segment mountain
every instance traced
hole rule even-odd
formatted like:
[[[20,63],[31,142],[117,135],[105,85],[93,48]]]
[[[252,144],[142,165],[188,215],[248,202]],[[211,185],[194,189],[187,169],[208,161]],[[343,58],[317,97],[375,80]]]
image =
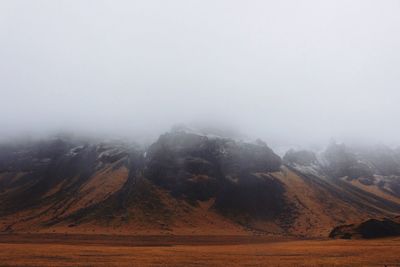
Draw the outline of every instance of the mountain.
[[[289,151],[282,159],[262,141],[247,142],[215,134],[207,134],[179,127],[160,136],[157,141],[146,148],[127,142],[82,140],[62,137],[18,144],[5,144],[0,147],[0,231],[7,232],[111,233],[118,234],[262,234],[310,237],[327,236],[336,225],[382,216],[390,217],[400,215],[400,183],[398,170],[400,154],[391,149],[381,148],[373,150],[348,148],[344,145],[332,144],[322,153],[316,154],[310,151]]]

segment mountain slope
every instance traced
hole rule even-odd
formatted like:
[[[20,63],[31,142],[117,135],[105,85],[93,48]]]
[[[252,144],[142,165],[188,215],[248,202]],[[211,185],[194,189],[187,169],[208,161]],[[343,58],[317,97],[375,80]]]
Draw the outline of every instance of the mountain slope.
[[[328,235],[331,229],[337,225],[378,216],[392,216],[400,213],[400,203],[396,188],[396,179],[380,178],[384,183],[374,183],[365,189],[365,172],[352,172],[353,156],[347,156],[345,161],[336,160],[336,153],[343,153],[343,149],[337,149],[322,161],[311,152],[290,151],[282,160],[263,142],[250,143],[222,137],[204,135],[179,129],[163,135],[146,150],[132,144],[119,142],[97,142],[57,138],[52,140],[0,147],[0,231],[11,232],[58,232],[91,233],[148,234],[247,234],[256,233],[312,237]],[[343,175],[350,170],[352,179]],[[359,177],[353,173],[364,174]]]

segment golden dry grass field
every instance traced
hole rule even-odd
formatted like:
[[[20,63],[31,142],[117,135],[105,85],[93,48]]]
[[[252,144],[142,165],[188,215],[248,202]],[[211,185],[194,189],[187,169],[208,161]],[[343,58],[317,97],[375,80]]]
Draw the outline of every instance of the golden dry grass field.
[[[74,238],[66,237],[64,242],[62,235],[50,238],[25,235],[16,237],[2,235],[0,239],[0,266],[225,266],[366,266],[400,266],[400,239],[358,240],[321,240],[281,241],[256,238],[252,241],[241,237],[219,237],[219,241],[213,236],[207,242],[207,237],[176,237],[163,239],[163,236],[146,238],[135,238],[131,241],[127,238],[117,239],[114,243],[112,237],[104,237],[98,236],[92,239],[79,237]]]

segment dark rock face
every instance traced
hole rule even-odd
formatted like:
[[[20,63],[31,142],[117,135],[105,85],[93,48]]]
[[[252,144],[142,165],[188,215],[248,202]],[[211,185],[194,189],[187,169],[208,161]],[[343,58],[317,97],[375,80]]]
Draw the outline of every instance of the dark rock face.
[[[273,216],[279,212],[285,204],[283,195],[284,189],[280,182],[270,177],[255,175],[259,173],[266,173],[280,170],[281,159],[269,148],[264,144],[252,144],[239,142],[229,139],[211,139],[204,136],[179,132],[164,134],[149,149],[147,156],[148,163],[146,167],[145,176],[158,185],[170,190],[174,196],[184,198],[193,203],[198,200],[204,200],[215,198],[215,208],[225,214],[235,216],[253,216],[265,218]]]
[[[296,164],[305,166],[309,166],[313,164],[318,164],[318,161],[314,152],[305,150],[302,150],[296,151],[292,149],[288,151],[287,151],[283,158],[284,163],[291,165]]]
[[[339,226],[333,229],[328,237],[335,238],[349,239],[354,238],[367,238],[365,239],[374,238],[378,238],[396,236],[400,236],[400,218],[398,217],[393,219],[386,219],[380,220],[374,219],[370,219],[361,223],[357,225],[352,224],[348,225]]]
[[[279,171],[281,163],[281,159],[268,147],[264,144],[256,144],[240,143],[229,140],[219,143],[220,153],[219,158],[220,158],[223,171],[227,173],[233,173],[237,174],[249,172],[268,172]]]
[[[373,170],[366,164],[361,161],[357,158],[356,154],[352,153],[344,144],[336,144],[332,143],[326,150],[323,155],[327,163],[326,169],[328,173],[334,177],[343,177],[347,176],[352,179],[363,177],[369,177],[373,175]]]
[[[285,210],[287,204],[283,196],[285,191],[283,185],[277,180],[267,175],[255,176],[257,175],[247,174],[239,177],[236,181],[225,179],[221,189],[216,196],[215,208],[224,214],[236,217],[246,216],[258,219],[268,219],[276,217]]]
[[[175,178],[180,176],[178,172],[181,171],[190,174],[214,176],[219,176],[222,172],[228,174],[237,174],[249,172],[265,172],[278,171],[281,164],[281,160],[270,148],[265,145],[261,145],[237,142],[230,139],[210,139],[207,137],[194,134],[182,133],[178,132],[165,134],[160,137],[158,141],[149,148],[147,156],[148,160],[147,174],[153,179],[162,183],[167,183],[174,176]]]
[[[172,134],[168,133],[160,137],[158,141],[149,148],[146,158],[147,162],[144,175],[158,185],[170,190],[173,195],[177,196],[186,197],[191,200],[202,199],[207,199],[214,193],[219,171],[215,165],[217,153],[217,148],[216,144],[212,142],[208,142],[207,138],[199,135],[180,133]],[[203,189],[208,186],[208,190]]]
[[[392,175],[400,175],[400,156],[396,151],[389,148],[381,145],[382,146],[374,146],[369,148],[356,150],[357,155],[361,158],[370,163],[375,173],[381,175],[385,176]]]

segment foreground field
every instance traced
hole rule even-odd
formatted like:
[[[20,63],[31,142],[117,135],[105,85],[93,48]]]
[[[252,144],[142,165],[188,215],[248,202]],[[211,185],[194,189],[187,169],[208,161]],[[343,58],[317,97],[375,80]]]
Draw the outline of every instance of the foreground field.
[[[66,236],[64,242],[61,236],[52,237],[24,236],[0,236],[0,266],[400,266],[400,239],[362,240],[317,240],[295,241],[276,241],[259,238],[254,238],[254,243],[242,237],[221,237],[219,242],[215,237],[210,237],[209,241],[204,237],[169,237],[165,241],[163,237],[135,238],[131,241],[123,238],[114,242],[112,238],[98,236],[92,239],[79,237],[70,239]]]

